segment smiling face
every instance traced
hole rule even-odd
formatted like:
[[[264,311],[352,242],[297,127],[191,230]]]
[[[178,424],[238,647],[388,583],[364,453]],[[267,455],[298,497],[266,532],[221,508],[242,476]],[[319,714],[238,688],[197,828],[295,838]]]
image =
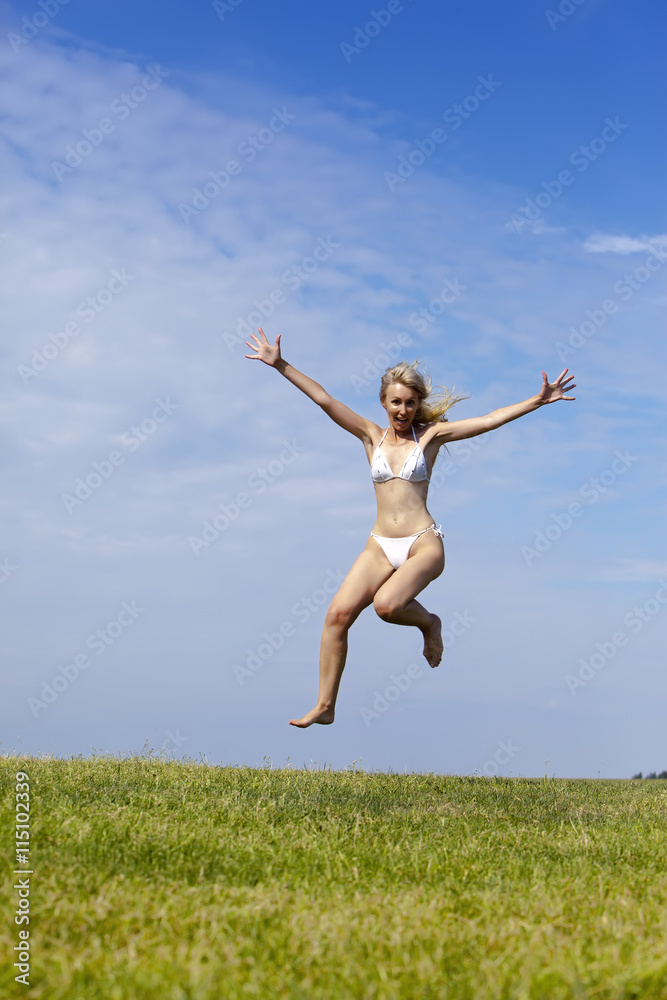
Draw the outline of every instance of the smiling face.
[[[401,383],[393,383],[388,387],[385,397],[382,401],[382,405],[386,409],[390,427],[397,433],[403,433],[410,428],[420,404],[420,398],[416,392]]]

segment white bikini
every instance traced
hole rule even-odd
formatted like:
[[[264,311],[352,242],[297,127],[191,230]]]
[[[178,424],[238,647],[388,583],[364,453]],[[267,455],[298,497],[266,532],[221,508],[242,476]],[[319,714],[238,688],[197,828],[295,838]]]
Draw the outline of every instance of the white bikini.
[[[386,458],[381,451],[380,447],[389,428],[385,432],[374,453],[371,465],[371,475],[374,483],[381,483],[398,478],[411,482],[429,481],[424,454],[418,444],[414,426],[412,426],[415,447],[403,466],[398,476],[394,475]],[[433,523],[429,527],[409,536],[399,537],[378,536],[371,531],[370,535],[376,540],[383,550],[392,566],[397,569],[406,562],[411,548],[416,538],[427,531],[432,530],[439,537],[444,537],[441,529],[441,525]]]

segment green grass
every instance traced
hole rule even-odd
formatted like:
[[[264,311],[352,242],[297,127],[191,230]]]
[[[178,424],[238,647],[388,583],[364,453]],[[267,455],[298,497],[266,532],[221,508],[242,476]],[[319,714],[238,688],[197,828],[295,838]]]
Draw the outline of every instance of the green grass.
[[[99,756],[71,759],[0,757],[4,873],[16,868],[13,848],[14,774],[21,768],[29,773],[32,807],[31,986],[17,984],[7,962],[0,980],[1,995],[60,1000],[199,1000],[266,998],[313,1000],[433,998],[530,1000],[667,998],[667,783],[663,781],[599,781],[466,778],[430,775],[228,767],[155,758],[151,753],[127,758]],[[8,876],[3,881],[1,938],[5,955],[19,939],[13,920],[17,895]]]

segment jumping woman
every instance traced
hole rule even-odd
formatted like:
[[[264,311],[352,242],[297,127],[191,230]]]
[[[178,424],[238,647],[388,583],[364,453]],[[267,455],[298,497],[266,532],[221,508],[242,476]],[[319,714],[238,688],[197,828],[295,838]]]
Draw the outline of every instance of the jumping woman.
[[[290,720],[290,724],[304,729],[314,723],[329,724],[334,722],[336,698],[347,655],[349,629],[364,608],[372,603],[379,617],[390,623],[417,627],[424,636],[423,654],[431,667],[439,666],[443,650],[440,619],[416,600],[416,596],[444,571],[444,551],[441,527],[435,523],[426,506],[429,479],[435,458],[442,445],[483,434],[554,401],[575,399],[565,394],[576,387],[566,368],[552,385],[544,372],[540,392],[525,401],[492,411],[485,416],[449,422],[445,412],[462,397],[432,391],[430,379],[421,374],[416,365],[403,362],[387,369],[381,381],[380,400],[387,414],[388,426],[385,430],[333,398],[320,384],[294,368],[281,357],[279,334],[273,346],[259,327],[260,338],[251,333],[254,343],[245,342],[255,353],[244,357],[261,361],[274,368],[311,399],[340,426],[361,440],[368,458],[377,501],[377,519],[363,552],[359,555],[333,599],[326,615],[320,651],[318,704],[302,718]]]

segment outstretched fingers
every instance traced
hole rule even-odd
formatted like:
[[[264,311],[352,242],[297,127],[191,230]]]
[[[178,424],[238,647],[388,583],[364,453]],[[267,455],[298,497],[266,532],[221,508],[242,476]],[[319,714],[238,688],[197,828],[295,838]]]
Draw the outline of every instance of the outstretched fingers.
[[[250,334],[253,344],[249,339],[244,343],[256,353],[250,355],[246,354],[245,357],[252,360],[260,360],[271,366],[275,366],[280,357],[280,345],[281,335],[278,333],[274,346],[269,342],[262,328],[258,328],[259,338],[254,334]]]
[[[248,339],[245,343],[250,348],[257,353],[250,355],[245,355],[245,357],[250,359],[267,360],[266,350],[270,351],[272,346],[268,340],[262,328],[258,328],[261,339],[251,332],[250,336],[255,343],[251,343]],[[279,347],[280,335],[277,335],[275,347]]]
[[[576,383],[573,382],[574,376],[570,374],[561,384],[561,381],[569,370],[567,367],[559,377],[559,386],[563,393],[569,392],[576,387]],[[574,400],[574,397],[563,395],[563,400]]]
[[[260,342],[258,338],[254,334],[250,334],[251,338],[257,343],[254,344],[247,340],[245,342],[248,347],[252,350],[257,351],[259,350]],[[253,359],[259,359],[259,353],[249,355],[245,355],[246,358]]]
[[[567,374],[570,369],[566,368],[560,374],[553,383],[549,383],[547,373],[542,370],[543,382],[542,391],[547,389],[554,390],[562,395],[555,395],[550,401],[557,399],[575,400],[575,397],[564,395],[576,387],[576,383],[573,382],[574,376]]]

